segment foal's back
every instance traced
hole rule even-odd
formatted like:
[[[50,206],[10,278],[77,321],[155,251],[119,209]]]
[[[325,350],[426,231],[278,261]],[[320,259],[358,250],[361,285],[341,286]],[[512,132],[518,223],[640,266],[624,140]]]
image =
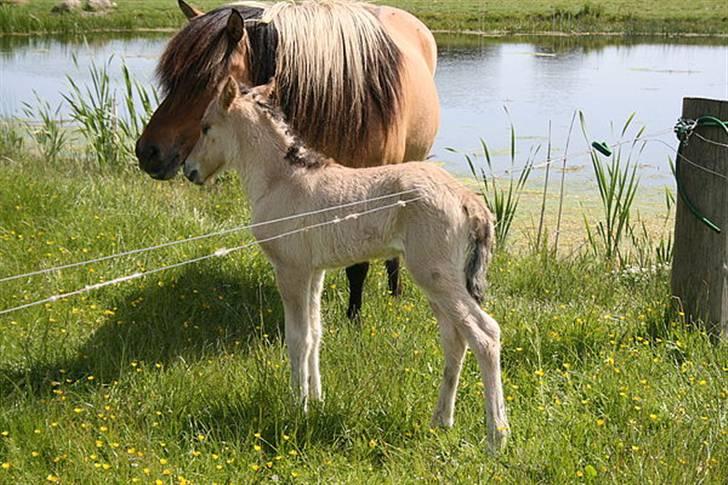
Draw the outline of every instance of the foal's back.
[[[481,201],[461,183],[441,168],[429,162],[413,162],[406,164],[353,169],[333,163],[316,169],[302,169],[293,175],[290,194],[275,199],[296,201],[297,211],[313,211],[351,203],[357,204],[333,213],[322,214],[316,218],[318,223],[339,216],[340,223],[304,233],[296,246],[302,257],[295,256],[299,263],[307,262],[318,268],[335,268],[372,259],[398,256],[417,246],[429,245],[432,251],[443,253],[452,250],[440,246],[451,240],[457,239],[468,231],[468,213],[464,209],[465,205],[483,205]],[[395,205],[398,201],[404,204],[352,218],[351,215],[377,208]],[[465,249],[460,247],[451,249],[457,253]],[[281,211],[291,212],[292,207],[287,207]],[[374,199],[364,204],[357,202]]]

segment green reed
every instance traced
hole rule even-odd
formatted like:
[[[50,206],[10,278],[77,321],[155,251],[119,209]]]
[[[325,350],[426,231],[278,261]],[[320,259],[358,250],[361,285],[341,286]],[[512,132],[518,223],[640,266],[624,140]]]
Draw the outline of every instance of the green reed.
[[[644,131],[644,127],[637,132],[631,145],[631,150],[629,154],[623,153],[622,144],[613,152],[608,161],[603,161],[600,154],[595,150],[591,150],[590,155],[602,206],[603,218],[597,222],[593,230],[589,222],[585,219],[588,242],[595,255],[603,254],[608,261],[624,262],[620,251],[625,237],[631,229],[630,220],[631,211],[639,185],[638,168],[637,160],[632,158],[632,151],[637,150],[638,154],[637,159],[644,148],[645,142],[638,141]],[[581,126],[585,137],[588,143],[591,138],[587,135],[584,115],[580,111],[579,115]],[[624,137],[634,118],[634,112],[626,121],[621,132],[621,137]]]
[[[521,169],[516,169],[516,132],[515,128],[511,122],[510,129],[510,168],[505,184],[493,174],[493,166],[490,151],[484,139],[480,139],[481,149],[487,168],[491,175],[487,174],[484,167],[477,168],[470,154],[463,153],[472,174],[481,185],[481,192],[487,205],[496,218],[496,236],[499,246],[506,246],[509,234],[520,203],[525,186],[532,172],[535,158],[541,146],[532,149],[526,161]]]
[[[122,75],[124,82],[123,99],[122,103],[126,109],[126,115],[119,115],[116,91],[112,87],[109,72],[111,58],[100,67],[93,63],[89,68],[91,80],[89,85],[81,86],[68,75],[70,92],[63,95],[71,110],[71,117],[76,123],[78,129],[87,141],[87,149],[91,157],[100,166],[115,167],[128,165],[133,158],[134,143],[150,116],[158,99],[155,89],[147,89],[132,77],[126,65],[122,65]]]
[[[24,139],[22,134],[18,128],[17,124],[11,120],[0,120],[0,155],[12,157],[18,156],[23,151],[24,145]]]
[[[40,99],[36,92],[36,106],[26,102],[23,106],[23,111],[27,118],[25,125],[28,133],[35,142],[43,159],[50,162],[56,162],[68,143],[68,131],[63,127],[60,112],[62,106],[60,103],[54,110],[47,101]]]

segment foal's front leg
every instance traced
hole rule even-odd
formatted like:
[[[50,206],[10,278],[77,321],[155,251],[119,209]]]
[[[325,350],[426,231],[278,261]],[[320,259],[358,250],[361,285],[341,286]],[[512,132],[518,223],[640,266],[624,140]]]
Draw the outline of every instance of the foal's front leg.
[[[312,400],[322,400],[322,396],[321,381],[319,365],[319,359],[322,331],[320,307],[321,297],[323,289],[324,277],[324,271],[315,271],[311,279],[309,298],[309,318],[313,344],[308,360],[309,382],[309,388]]]
[[[297,268],[277,267],[276,272],[277,285],[283,302],[285,318],[285,338],[291,364],[291,382],[294,392],[297,392],[306,412],[309,389],[309,359],[314,343],[311,327],[309,306],[312,275],[310,271]]]

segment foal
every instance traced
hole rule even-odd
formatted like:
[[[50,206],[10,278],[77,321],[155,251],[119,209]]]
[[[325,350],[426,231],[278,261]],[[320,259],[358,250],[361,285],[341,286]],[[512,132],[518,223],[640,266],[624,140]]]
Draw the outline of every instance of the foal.
[[[289,129],[279,110],[270,103],[272,83],[249,90],[230,77],[218,97],[211,102],[202,121],[202,135],[184,165],[185,176],[200,185],[229,165],[238,170],[251,205],[253,223],[375,198],[381,200],[338,210],[256,227],[252,233],[260,241],[339,217],[340,222],[260,243],[274,269],[285,312],[285,337],[292,368],[292,382],[306,408],[308,398],[322,399],[319,365],[321,335],[320,304],[325,269],[341,267],[373,259],[402,256],[415,282],[423,289],[438,320],[445,357],[445,368],[438,401],[432,420],[434,425],[452,427],[456,389],[467,344],[477,357],[484,385],[489,443],[494,450],[504,446],[508,428],[501,381],[500,356],[500,329],[498,323],[480,308],[486,268],[494,239],[492,216],[481,199],[436,165],[420,162],[359,169],[347,168],[306,148]],[[394,206],[372,214],[353,214],[385,205]],[[412,191],[386,200],[381,197],[405,191]]]

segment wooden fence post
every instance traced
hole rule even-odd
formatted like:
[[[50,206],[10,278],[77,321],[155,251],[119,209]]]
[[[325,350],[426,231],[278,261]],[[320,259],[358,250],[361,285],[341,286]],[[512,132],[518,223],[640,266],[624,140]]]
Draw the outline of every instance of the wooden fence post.
[[[710,335],[728,338],[728,147],[710,143],[697,136],[728,146],[728,135],[721,127],[701,126],[695,129],[695,133],[680,147],[679,154],[713,173],[701,169],[681,158],[678,174],[681,188],[689,200],[701,213],[721,229],[720,234],[708,227],[695,216],[681,197],[677,196],[677,203],[672,274],[672,294],[677,297],[688,320],[703,322]],[[682,118],[693,120],[705,115],[713,116],[724,121],[728,120],[728,101],[724,101],[696,98],[684,98]]]

